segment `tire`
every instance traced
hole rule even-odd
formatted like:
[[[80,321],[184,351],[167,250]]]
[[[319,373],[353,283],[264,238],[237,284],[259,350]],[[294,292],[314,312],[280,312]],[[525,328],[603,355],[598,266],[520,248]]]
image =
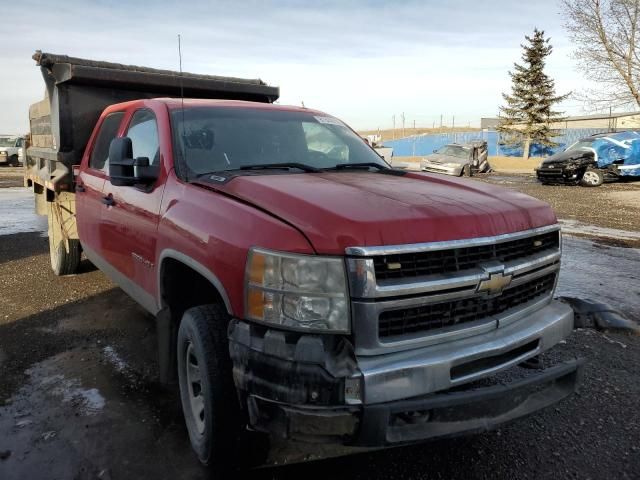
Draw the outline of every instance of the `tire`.
[[[473,173],[472,172],[471,166],[468,164],[467,164],[463,167],[462,171],[461,176],[471,177]]]
[[[77,272],[81,257],[81,247],[79,239],[64,239],[62,226],[57,218],[52,203],[47,203],[48,233],[51,267],[55,275],[60,276],[73,274]]]
[[[227,472],[237,465],[234,454],[241,432],[241,416],[239,403],[232,376],[232,365],[227,338],[227,329],[229,318],[224,307],[217,305],[206,305],[189,309],[183,315],[177,335],[177,361],[180,395],[184,416],[192,447],[201,463],[220,473]]]
[[[596,187],[601,186],[604,182],[604,177],[603,172],[597,169],[587,168],[579,182],[581,186],[588,187]]]
[[[50,256],[52,269],[57,276],[62,276],[76,273],[80,261],[81,253],[80,242],[76,239],[72,239],[68,240],[69,247],[69,251],[65,248],[64,241],[60,240],[55,246],[52,241],[52,236],[49,240],[50,248]]]
[[[14,155],[9,158],[8,163],[9,166],[15,167],[19,166],[19,157],[16,155]]]

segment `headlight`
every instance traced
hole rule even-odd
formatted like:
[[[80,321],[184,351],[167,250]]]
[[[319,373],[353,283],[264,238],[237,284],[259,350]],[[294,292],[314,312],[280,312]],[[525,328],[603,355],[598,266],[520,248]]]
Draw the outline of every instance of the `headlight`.
[[[349,306],[344,262],[342,258],[292,254],[276,252],[254,248],[249,251],[245,283],[245,314],[248,319],[267,323],[276,326],[298,330],[339,333],[346,333],[350,332]]]

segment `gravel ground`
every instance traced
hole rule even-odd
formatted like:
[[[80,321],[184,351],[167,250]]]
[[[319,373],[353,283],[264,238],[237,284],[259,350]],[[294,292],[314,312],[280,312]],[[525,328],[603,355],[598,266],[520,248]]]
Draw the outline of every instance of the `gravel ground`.
[[[190,450],[175,392],[159,387],[155,355],[155,321],[90,264],[84,261],[80,274],[60,279],[50,272],[46,239],[38,231],[0,235],[0,390],[0,479],[107,478],[209,478],[209,473],[198,465]],[[581,356],[587,360],[581,391],[554,407],[490,433],[307,464],[250,471],[247,478],[278,479],[321,476],[341,479],[512,478],[640,478],[640,421],[635,414],[640,392],[640,337],[584,329],[576,332],[548,358]],[[609,240],[603,242],[566,237],[560,292],[607,299],[637,317],[640,311],[640,249],[612,247]],[[568,201],[579,188],[541,187],[528,183],[525,177],[496,176],[491,181],[538,196],[559,195]],[[629,226],[624,219],[601,227],[640,231],[639,222]],[[588,222],[588,206],[573,206],[577,220]],[[619,193],[635,187],[606,185],[602,192]]]
[[[566,186],[542,185],[531,175],[500,174],[476,175],[473,180],[485,181],[516,190],[540,199],[550,204],[556,212],[558,218],[569,220],[577,220],[585,224],[595,225],[601,227],[624,230],[640,231],[640,181],[619,183],[608,183],[596,188],[588,188],[577,186]],[[640,242],[629,242],[630,246],[640,246]]]

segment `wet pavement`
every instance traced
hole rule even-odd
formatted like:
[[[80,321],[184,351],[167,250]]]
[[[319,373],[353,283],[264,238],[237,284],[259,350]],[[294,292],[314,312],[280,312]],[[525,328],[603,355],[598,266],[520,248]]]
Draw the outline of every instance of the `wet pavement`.
[[[558,296],[594,299],[612,306],[626,314],[631,319],[640,322],[640,249],[610,246],[600,241],[596,242],[582,238],[565,235],[563,239],[563,249],[562,266],[556,294]]]
[[[50,272],[44,222],[33,215],[28,193],[14,188],[0,190],[4,204],[13,206],[8,222],[0,210],[0,367],[0,479],[114,479],[119,478],[190,479],[211,478],[207,470],[199,466],[191,451],[175,391],[159,386],[156,353],[155,321],[91,265],[84,261],[80,274],[59,279]],[[309,464],[248,472],[247,478],[331,477],[340,479],[499,478],[640,478],[640,420],[635,412],[640,394],[640,337],[579,329],[557,350],[564,355],[588,358],[581,392],[550,409],[490,433]],[[613,245],[610,238],[581,238],[565,235],[563,263],[557,295],[595,298],[612,305],[640,322],[640,250]]]
[[[0,188],[0,235],[6,235],[24,232],[46,232],[47,228],[47,218],[34,214],[34,202],[33,195],[28,189],[21,187],[10,187],[8,188]]]

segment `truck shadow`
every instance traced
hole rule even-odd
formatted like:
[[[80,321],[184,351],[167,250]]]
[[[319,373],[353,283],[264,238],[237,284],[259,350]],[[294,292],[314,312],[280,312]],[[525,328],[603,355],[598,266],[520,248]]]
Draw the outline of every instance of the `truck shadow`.
[[[8,398],[26,377],[25,370],[34,364],[60,353],[77,348],[88,348],[93,345],[113,345],[117,348],[131,355],[140,366],[141,373],[153,383],[159,377],[154,363],[156,342],[154,319],[145,312],[117,287],[95,295],[40,312],[0,325],[0,366],[3,372],[3,380],[0,384],[0,403]],[[83,262],[83,268],[90,269],[95,268],[87,262]]]
[[[4,235],[0,236],[0,264],[11,261],[42,254],[48,253],[48,241],[47,237],[38,232],[31,232],[27,233],[17,233],[9,235]],[[15,248],[17,244],[19,247]]]
[[[0,235],[0,265],[8,262],[45,254],[49,253],[48,237],[40,232],[29,232],[27,233],[19,233],[8,235]],[[87,273],[97,269],[89,260],[83,259],[80,264],[77,272],[78,274]],[[17,249],[16,245],[20,246]]]
[[[302,478],[365,479],[371,480],[397,478],[440,478],[444,479],[457,478],[469,479],[478,477],[477,467],[479,463],[487,463],[487,458],[482,456],[483,448],[479,445],[488,439],[495,438],[495,432],[481,435],[431,441],[416,445],[406,446],[366,453],[287,466],[258,469],[253,471],[249,478],[257,480],[290,480]]]
[[[32,412],[26,419],[34,422],[32,428],[54,429],[61,442],[66,436],[79,436],[86,447],[76,447],[75,457],[57,461],[46,448],[33,450],[33,442],[39,442],[37,431],[33,441],[20,440],[13,423],[7,428],[0,423],[0,435],[12,444],[15,450],[31,451],[24,470],[15,470],[27,474],[41,464],[53,462],[53,468],[84,468],[88,458],[102,464],[109,464],[114,475],[121,469],[108,453],[114,449],[130,458],[129,468],[158,474],[164,467],[167,477],[160,474],[154,478],[172,478],[169,472],[190,471],[196,479],[210,476],[199,466],[190,448],[176,390],[163,387],[158,382],[155,321],[116,287],[102,293],[0,325],[0,369],[3,373],[0,385],[0,411],[12,412],[16,405],[26,404],[25,411]],[[464,459],[476,457],[473,439],[464,438],[285,467],[256,469],[244,472],[243,478],[291,478],[325,472],[335,478],[388,478],[400,472],[410,478],[428,471],[472,469]],[[82,414],[68,412],[69,405],[82,406],[82,400],[65,401],[65,394],[59,395],[59,389],[74,384],[73,391],[96,392],[105,399],[105,409],[90,418],[99,418],[101,438],[108,434],[108,442],[97,449],[96,431],[86,431],[87,417]],[[145,471],[144,463],[149,457],[154,458],[155,467]],[[59,424],[52,427],[52,420],[40,420],[36,411],[48,418],[58,418]],[[173,451],[168,457],[164,457],[167,446]],[[144,452],[145,461],[139,456],[138,451]],[[56,382],[53,390],[48,382]]]

